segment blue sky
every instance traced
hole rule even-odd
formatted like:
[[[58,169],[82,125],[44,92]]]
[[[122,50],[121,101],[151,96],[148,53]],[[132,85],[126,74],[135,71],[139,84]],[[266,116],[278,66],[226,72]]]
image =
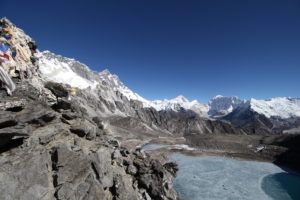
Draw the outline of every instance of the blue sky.
[[[37,41],[40,50],[49,50],[55,53],[74,58],[99,71],[107,68],[113,73],[117,74],[127,86],[147,99],[156,99],[173,98],[181,94],[191,100],[196,99],[204,103],[212,97],[218,94],[229,96],[236,96],[247,99],[252,97],[262,99],[280,96],[299,97],[300,85],[300,1],[293,0],[156,0],[54,0],[1,0],[0,11],[0,16],[6,16]]]

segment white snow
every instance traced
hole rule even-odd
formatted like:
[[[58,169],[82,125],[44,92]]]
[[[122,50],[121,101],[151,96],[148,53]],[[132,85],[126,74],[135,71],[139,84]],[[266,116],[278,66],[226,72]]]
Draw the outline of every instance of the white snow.
[[[83,89],[90,87],[94,90],[100,81],[105,81],[114,91],[118,91],[128,98],[128,100],[137,100],[141,101],[145,105],[149,105],[150,102],[132,91],[122,83],[117,75],[112,74],[107,70],[98,73],[98,76],[94,77],[94,80],[89,80],[81,76],[74,71],[71,66],[76,62],[78,63],[88,71],[91,73],[93,73],[87,66],[73,59],[68,58],[53,54],[49,51],[45,51],[38,55],[39,59],[40,57],[39,61],[40,69],[45,79],[61,83],[69,84],[70,86],[75,87]]]
[[[114,90],[114,91],[118,91],[120,92],[130,100],[136,100],[141,101],[144,105],[148,105],[150,102],[139,95],[131,90],[122,83],[117,75],[111,74],[107,69],[99,73],[99,76],[101,80],[106,82],[108,85],[109,83]]]
[[[260,152],[266,148],[263,146],[259,146],[258,148],[257,146],[255,152]]]
[[[231,112],[236,108],[241,105],[244,101],[239,99],[238,97],[227,97],[220,95],[218,95],[214,97],[208,102],[209,109],[209,113],[210,115],[214,115],[223,116],[230,113]]]
[[[182,144],[180,145],[170,145],[169,147],[173,149],[181,149],[191,151],[196,150],[194,148],[187,146],[189,145]]]
[[[77,75],[70,67],[69,63],[61,62],[57,59],[56,58],[48,59],[41,54],[39,56],[38,54],[39,60],[39,66],[44,78],[48,80],[49,80],[60,83],[68,84],[73,87],[76,87],[81,89],[85,89],[89,87],[94,88],[96,87],[97,83],[98,82],[88,80]],[[72,59],[70,59],[70,62],[72,62]]]
[[[300,99],[294,98],[279,97],[277,98],[273,98],[269,100],[261,100],[251,99],[250,102],[251,109],[252,109],[258,113],[262,114],[269,118],[274,116],[284,118],[289,118],[294,116],[299,117],[300,117]]]
[[[217,96],[213,97],[213,99],[216,99],[224,97],[225,96],[219,95],[215,95]]]
[[[149,107],[151,106],[152,107],[159,111],[162,110],[172,110],[177,111],[183,108],[187,110],[191,110],[201,115],[202,116],[207,114],[208,110],[208,109],[207,105],[203,104],[200,104],[197,100],[189,101],[188,99],[181,95],[179,95],[179,96],[173,99],[168,100],[168,99],[161,100],[157,100],[150,102]]]
[[[181,144],[169,145],[153,144],[147,144],[141,147],[143,148],[141,149],[151,151],[151,150],[155,150],[163,148],[171,149],[186,150],[191,151],[195,150],[195,149],[185,144]]]

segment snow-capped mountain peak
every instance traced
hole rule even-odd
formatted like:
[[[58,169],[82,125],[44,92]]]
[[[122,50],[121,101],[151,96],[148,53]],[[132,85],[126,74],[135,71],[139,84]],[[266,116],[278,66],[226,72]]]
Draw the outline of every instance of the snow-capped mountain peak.
[[[214,96],[212,99],[216,99],[224,97],[225,96],[219,95]]]
[[[269,118],[272,117],[288,118],[293,117],[300,117],[300,99],[298,98],[297,98],[277,97],[279,98],[274,98],[267,100],[257,100],[252,98],[250,101],[250,106],[252,110],[256,111],[256,112],[264,115]]]
[[[121,81],[117,75],[110,73],[111,72],[107,69],[103,70],[105,71],[99,72],[99,76],[102,81],[104,81],[111,86],[114,90],[115,91],[117,91],[121,93],[125,96],[126,96],[128,100],[136,100],[141,101],[144,105],[148,105],[149,103],[149,101],[145,99],[136,93],[131,90],[126,86]]]
[[[170,101],[181,103],[187,103],[190,101],[182,95],[180,95],[175,98]]]
[[[148,105],[149,101],[135,93],[127,87],[122,83],[117,75],[111,73],[108,69],[98,72],[90,70],[88,66],[73,59],[54,54],[49,51],[44,51],[39,55],[40,69],[45,79],[57,82],[68,84],[73,87],[76,87],[81,89],[85,89],[89,87],[94,90],[100,83],[102,84],[103,82],[114,90],[120,92],[130,100],[138,100],[142,102],[146,105]]]
[[[201,104],[196,100],[190,101],[182,95],[179,95],[179,96],[173,99],[168,100],[168,99],[161,100],[157,100],[150,102],[149,106],[154,108],[159,111],[160,110],[171,110],[178,111],[182,109],[189,110],[193,111],[201,116],[203,116],[207,117],[208,108],[207,105],[203,104]]]
[[[70,66],[79,65],[85,68],[85,70],[89,71],[88,67],[81,63],[72,59],[53,54],[49,51],[45,51],[39,54],[38,53],[40,70],[41,71],[45,79],[50,80],[56,82],[68,84],[72,86],[72,87],[76,87],[81,89],[85,89],[89,87],[94,88],[96,87],[97,83],[96,81],[90,80],[83,77],[79,75]]]
[[[209,114],[212,115],[218,115],[220,116],[225,115],[231,112],[236,108],[240,106],[244,101],[239,99],[239,98],[234,96],[232,97],[226,97],[221,95],[217,95],[208,102],[209,110]]]

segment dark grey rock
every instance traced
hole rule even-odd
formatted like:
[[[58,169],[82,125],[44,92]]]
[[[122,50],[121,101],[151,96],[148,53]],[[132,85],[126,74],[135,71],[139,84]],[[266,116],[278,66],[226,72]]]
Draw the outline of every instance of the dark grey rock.
[[[95,122],[96,123],[99,129],[103,129],[104,127],[102,123],[102,120],[98,117],[94,117],[92,118],[93,122]]]
[[[98,130],[97,126],[93,124],[89,121],[87,120],[80,120],[82,121],[78,121],[73,124],[72,125],[70,129],[71,132],[79,136],[80,137],[85,137],[85,135],[87,139],[92,140],[96,137],[96,134]]]
[[[113,181],[114,181],[113,189],[113,193],[116,199],[119,200],[138,200],[137,192],[133,189],[132,184],[132,180],[131,180],[127,177],[126,177],[119,174],[115,176],[114,177]]]
[[[53,105],[53,109],[58,110],[56,111],[65,110],[69,110],[73,107],[72,106],[71,102],[65,99],[58,99],[57,103]]]
[[[106,142],[113,147],[117,147],[115,148],[120,147],[120,142],[118,140],[114,139],[110,139]]]
[[[0,114],[0,129],[8,127],[17,125],[17,120],[15,120],[13,116],[8,113],[3,112],[1,113]]]
[[[18,125],[18,126],[9,127],[1,129],[0,130],[0,137],[3,136],[27,136],[31,135],[32,131],[31,127],[22,125]]]
[[[177,173],[179,169],[177,164],[174,162],[167,162],[169,163],[165,163],[163,166],[174,176],[176,176]]]
[[[103,185],[104,188],[109,188],[113,186],[113,171],[111,170],[112,166],[111,165],[112,161],[111,158],[112,150],[108,148],[104,147],[100,147],[97,151],[96,154],[93,155],[92,160],[93,169],[94,169],[96,173],[98,178],[97,178],[99,182]]]
[[[79,117],[76,113],[68,111],[69,112],[64,112],[62,115],[62,117],[66,119],[67,120],[71,120],[75,119]]]
[[[40,144],[44,145],[45,144],[49,143],[49,142],[54,140],[55,135],[60,134],[65,131],[66,131],[66,127],[62,124],[60,123],[56,123],[58,124],[52,124],[48,126],[44,127],[42,127],[34,131],[34,134],[38,136]]]
[[[53,82],[46,82],[45,84],[45,88],[49,89],[56,97],[68,97],[69,93],[67,89],[61,84]]]
[[[13,157],[8,158],[0,157],[0,199],[7,200],[13,199],[32,200],[41,200],[51,199],[53,195],[49,189],[49,179],[48,172],[50,164],[48,158],[48,153],[44,150],[29,152],[19,150],[21,151],[14,152],[18,154]]]
[[[23,110],[15,115],[15,119],[19,121],[19,122],[23,124],[27,123],[32,124],[43,125],[49,122],[50,122],[56,118],[56,114],[48,108],[45,107],[47,106],[39,103],[34,105],[29,105]]]

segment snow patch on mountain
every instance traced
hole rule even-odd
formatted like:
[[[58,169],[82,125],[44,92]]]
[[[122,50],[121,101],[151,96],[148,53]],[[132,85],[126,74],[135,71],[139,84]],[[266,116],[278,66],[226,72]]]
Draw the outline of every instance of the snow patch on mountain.
[[[52,56],[55,54],[53,54],[48,51],[45,51],[37,55],[39,58],[39,68],[43,75],[43,77],[47,80],[56,82],[61,83],[68,84],[73,87],[76,87],[81,89],[85,89],[89,87],[94,88],[96,87],[97,83],[96,81],[91,81],[84,78],[80,76],[76,73],[70,68],[76,61],[74,59],[66,58],[62,61],[60,56]]]
[[[121,82],[118,76],[110,73],[107,69],[101,72],[91,71],[88,66],[75,60],[51,53],[50,51],[43,51],[39,56],[39,62],[40,69],[45,79],[52,81],[61,83],[68,84],[73,87],[84,89],[88,88],[95,89],[99,83],[103,83],[110,86],[114,91],[118,91],[128,98],[130,100],[138,100],[142,102],[146,105],[150,103],[148,101],[132,91]]]
[[[184,107],[189,109],[192,105],[199,103],[196,100],[191,102],[183,96],[181,95],[179,95],[179,96],[173,99],[167,100],[169,99],[159,100],[152,101],[151,107],[152,106],[157,110],[174,109],[178,109],[178,107]]]
[[[293,98],[280,97],[276,98],[273,98],[269,100],[261,100],[251,99],[250,102],[251,109],[257,112],[258,113],[262,114],[269,118],[272,117],[288,118],[293,117],[300,117],[300,99],[298,98]]]
[[[131,90],[126,86],[122,83],[117,75],[111,74],[109,70],[105,69],[104,71],[100,72],[99,71],[99,76],[100,80],[104,81],[111,86],[114,90],[115,91],[117,91],[121,93],[125,96],[130,100],[136,100],[140,101],[146,106],[147,106],[151,103],[150,102]]]
[[[207,105],[201,104],[196,100],[190,101],[188,99],[181,95],[179,95],[179,96],[173,99],[167,100],[169,99],[161,100],[156,100],[151,102],[149,106],[153,107],[154,108],[159,111],[162,110],[171,110],[178,111],[182,108],[183,108],[187,110],[191,110],[199,114],[204,114],[208,112],[208,108]]]
[[[209,115],[216,115],[223,116],[227,114],[228,114],[241,105],[244,101],[239,99],[238,97],[226,97],[221,95],[217,95],[208,102],[209,111],[208,112]]]

